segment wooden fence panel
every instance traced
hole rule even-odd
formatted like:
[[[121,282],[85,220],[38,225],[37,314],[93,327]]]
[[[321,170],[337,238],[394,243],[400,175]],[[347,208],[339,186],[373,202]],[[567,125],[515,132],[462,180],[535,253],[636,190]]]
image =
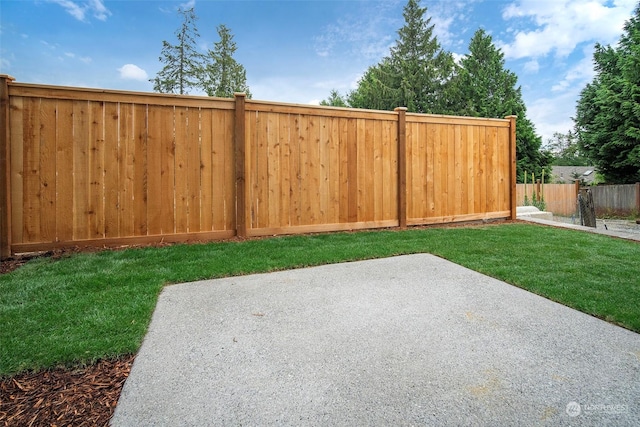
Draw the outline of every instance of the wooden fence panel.
[[[577,204],[576,206],[577,197],[575,184],[545,184],[540,186],[540,192],[543,197],[546,204],[546,211],[551,212],[556,215],[565,216],[571,216],[576,214]],[[534,190],[537,194],[536,185],[531,183],[527,184],[517,184],[517,206],[523,206],[525,202],[525,195],[527,196],[527,200],[532,201]]]
[[[511,176],[509,151],[510,147],[509,122],[504,120],[483,120],[442,116],[423,116],[407,113],[407,154],[408,224],[412,225],[495,218],[509,217]]]
[[[132,243],[154,241],[163,238],[178,240],[232,236],[234,232],[233,129],[233,101],[207,103],[204,99],[175,99],[178,105],[173,105],[164,98],[130,93],[106,94],[104,101],[94,90],[17,85],[10,88],[10,111],[11,239],[13,252],[40,250],[73,244]],[[219,195],[216,205],[211,202]]]
[[[320,109],[316,107],[277,105],[247,101],[246,138],[250,155],[249,168],[249,179],[251,214],[250,235],[276,234],[397,225],[397,116],[393,113],[373,113],[362,111],[354,115],[352,111]]]
[[[76,245],[116,245],[166,241],[207,240],[242,235],[267,235],[399,226],[402,220],[411,225],[510,217],[513,142],[510,120],[407,114],[403,108],[390,112],[308,106],[210,98],[17,84],[2,76],[8,98],[3,104],[9,129],[2,146],[6,147],[7,189],[2,206],[9,206],[9,237],[1,236],[2,254]]]
[[[628,215],[640,213],[640,183],[635,184],[607,185],[592,187],[593,200],[597,215]]]

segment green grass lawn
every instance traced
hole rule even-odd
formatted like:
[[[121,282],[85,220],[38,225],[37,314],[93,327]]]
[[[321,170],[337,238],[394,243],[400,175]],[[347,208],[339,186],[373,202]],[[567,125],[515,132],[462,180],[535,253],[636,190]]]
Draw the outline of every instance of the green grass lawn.
[[[519,223],[452,228],[436,228],[292,236],[240,242],[225,242],[79,254],[57,260],[43,258],[33,260],[14,272],[0,276],[0,377],[27,370],[86,363],[100,358],[135,353],[141,344],[159,293],[165,284],[212,278],[414,253],[431,253],[640,333],[640,244],[588,233]]]

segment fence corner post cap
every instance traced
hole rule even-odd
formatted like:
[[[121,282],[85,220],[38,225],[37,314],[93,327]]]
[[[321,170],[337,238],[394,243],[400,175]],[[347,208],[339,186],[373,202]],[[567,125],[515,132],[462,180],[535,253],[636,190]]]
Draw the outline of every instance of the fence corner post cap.
[[[16,80],[15,77],[12,76],[7,74],[0,74],[0,79],[5,79],[10,81],[14,81]]]
[[[398,112],[401,111],[405,111],[405,112],[409,109],[406,107],[397,107],[393,110]]]
[[[246,97],[246,93],[242,92],[235,92],[234,95],[234,97]]]
[[[517,119],[518,116],[516,115],[509,115],[505,116],[505,119],[510,119],[512,118]]]

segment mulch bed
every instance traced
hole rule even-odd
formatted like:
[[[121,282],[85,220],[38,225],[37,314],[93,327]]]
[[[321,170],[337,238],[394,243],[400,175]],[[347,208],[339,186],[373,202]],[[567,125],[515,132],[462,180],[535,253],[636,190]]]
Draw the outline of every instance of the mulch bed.
[[[101,361],[83,368],[65,369],[61,368],[33,373],[23,373],[0,381],[0,426],[107,426],[114,411],[124,383],[128,376],[134,359],[133,354],[121,358]]]

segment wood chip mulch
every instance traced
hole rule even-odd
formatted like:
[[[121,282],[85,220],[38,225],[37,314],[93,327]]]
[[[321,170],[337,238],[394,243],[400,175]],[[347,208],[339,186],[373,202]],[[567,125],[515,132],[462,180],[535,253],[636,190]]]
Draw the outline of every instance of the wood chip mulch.
[[[121,358],[101,361],[83,368],[65,369],[61,368],[33,373],[25,373],[0,380],[0,427],[15,426],[107,426],[116,406],[122,387],[129,374],[134,357],[130,355]]]

